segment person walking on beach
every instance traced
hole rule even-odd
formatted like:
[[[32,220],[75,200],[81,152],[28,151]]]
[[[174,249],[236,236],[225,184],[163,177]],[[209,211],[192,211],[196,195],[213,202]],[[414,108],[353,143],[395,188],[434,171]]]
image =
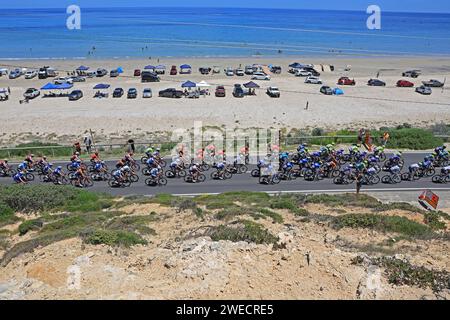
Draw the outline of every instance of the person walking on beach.
[[[382,143],[385,148],[387,144],[387,143],[390,138],[390,136],[388,132],[384,132],[382,138]]]
[[[356,179],[356,195],[359,196],[362,185],[363,176],[361,172],[357,174]]]
[[[308,110],[309,108],[309,101],[307,101],[305,108],[305,110]]]
[[[84,137],[84,142],[86,149],[87,153],[91,153],[92,144],[92,140],[91,137],[87,136]]]
[[[305,254],[308,266],[310,266],[310,256],[311,254],[309,250],[306,254]]]

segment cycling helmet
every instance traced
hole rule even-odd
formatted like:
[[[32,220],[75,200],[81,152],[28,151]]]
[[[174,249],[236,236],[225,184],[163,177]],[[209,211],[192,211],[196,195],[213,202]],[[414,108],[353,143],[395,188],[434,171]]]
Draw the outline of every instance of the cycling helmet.
[[[57,169],[60,170],[62,169],[62,166],[58,166]]]

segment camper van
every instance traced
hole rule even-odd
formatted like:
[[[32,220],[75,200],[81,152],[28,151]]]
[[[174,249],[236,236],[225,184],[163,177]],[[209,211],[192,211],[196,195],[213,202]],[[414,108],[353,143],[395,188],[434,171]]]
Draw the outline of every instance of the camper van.
[[[44,67],[39,69],[38,76],[39,79],[45,79],[51,77],[56,77],[58,74],[55,69],[51,68],[47,66]]]

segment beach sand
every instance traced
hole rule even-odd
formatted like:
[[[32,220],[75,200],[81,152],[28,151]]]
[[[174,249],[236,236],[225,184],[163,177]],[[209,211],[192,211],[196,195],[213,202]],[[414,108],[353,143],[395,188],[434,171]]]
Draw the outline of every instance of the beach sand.
[[[432,96],[423,96],[414,92],[415,88],[396,88],[395,84],[401,78],[401,73],[410,69],[420,69],[424,73],[420,78],[411,80],[417,85],[432,78],[442,81],[450,76],[450,58],[438,57],[329,58],[274,58],[249,57],[245,58],[194,58],[178,59],[118,60],[56,60],[0,61],[0,67],[18,66],[36,68],[49,65],[60,70],[72,71],[81,64],[90,66],[94,70],[101,66],[109,70],[122,66],[126,72],[118,78],[110,77],[87,79],[86,83],[76,83],[74,88],[83,90],[85,97],[78,101],[70,103],[67,98],[37,98],[26,104],[19,104],[25,90],[30,87],[39,88],[51,80],[26,80],[22,77],[15,80],[0,76],[0,87],[11,87],[11,100],[0,103],[0,117],[1,121],[0,144],[7,145],[12,142],[22,142],[24,136],[59,139],[63,137],[79,136],[91,128],[97,135],[122,137],[133,136],[143,137],[154,131],[171,131],[177,128],[191,129],[196,121],[202,121],[205,126],[280,128],[311,129],[317,127],[328,129],[357,129],[361,127],[374,128],[406,123],[422,127],[441,122],[450,123],[450,89],[433,89]],[[261,87],[257,92],[257,96],[249,96],[242,99],[233,98],[232,93],[233,84],[249,82],[251,76],[237,77],[225,77],[223,68],[243,66],[253,63],[281,65],[283,69],[282,75],[272,75],[272,81],[256,81]],[[356,87],[343,87],[345,96],[325,96],[319,93],[320,85],[305,84],[304,79],[288,73],[288,65],[295,61],[306,63],[335,65],[335,72],[323,72],[321,77],[325,85],[335,87],[339,76],[349,76],[357,81]],[[227,98],[217,98],[213,95],[198,99],[167,99],[156,97],[159,90],[171,87],[181,89],[181,83],[187,80],[196,81],[206,80],[211,86],[212,94],[216,85],[227,85]],[[171,65],[180,65],[188,62],[193,68],[192,75],[163,76],[160,83],[141,83],[139,77],[133,77],[133,70],[147,65],[165,64],[169,70]],[[94,99],[93,86],[98,83],[107,83],[111,84],[110,95],[115,87],[129,88],[134,87],[139,90],[139,99]],[[198,71],[199,66],[220,66],[222,73],[217,75],[202,76]],[[376,77],[379,70],[381,79],[388,84],[384,88],[367,86],[368,79]],[[265,93],[268,86],[278,86],[281,91],[281,99],[270,99]],[[152,88],[154,98],[142,99],[143,88]],[[352,66],[350,72],[343,71],[348,64]],[[308,110],[304,110],[307,101],[309,105]]]

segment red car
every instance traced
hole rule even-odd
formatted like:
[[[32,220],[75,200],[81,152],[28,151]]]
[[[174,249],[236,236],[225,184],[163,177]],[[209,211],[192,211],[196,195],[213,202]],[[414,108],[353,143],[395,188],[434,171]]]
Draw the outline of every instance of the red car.
[[[172,66],[170,71],[170,75],[177,75],[178,71],[177,70],[177,66]]]
[[[141,70],[139,69],[135,69],[134,72],[134,76],[136,77],[140,77],[141,75]]]
[[[397,87],[414,87],[414,83],[411,82],[406,80],[399,80],[397,83]]]
[[[338,85],[349,85],[353,86],[357,84],[356,83],[354,79],[352,80],[347,77],[341,77],[338,81]]]
[[[217,97],[225,97],[226,95],[225,87],[221,86],[219,86],[216,88],[215,95]]]

